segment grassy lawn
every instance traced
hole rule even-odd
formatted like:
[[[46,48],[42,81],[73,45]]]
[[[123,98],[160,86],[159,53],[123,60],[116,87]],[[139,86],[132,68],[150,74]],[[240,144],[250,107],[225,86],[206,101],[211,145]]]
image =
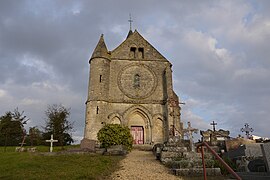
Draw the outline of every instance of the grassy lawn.
[[[4,148],[0,146],[0,179],[66,179],[106,179],[106,177],[118,167],[118,162],[124,157],[116,156],[107,156],[88,154],[72,154],[60,155],[46,156],[36,153],[20,152],[22,153],[14,152],[16,147],[8,147],[6,152],[4,152]],[[45,146],[41,146],[36,148],[40,151],[48,151],[49,148]],[[53,150],[59,151],[60,147]]]

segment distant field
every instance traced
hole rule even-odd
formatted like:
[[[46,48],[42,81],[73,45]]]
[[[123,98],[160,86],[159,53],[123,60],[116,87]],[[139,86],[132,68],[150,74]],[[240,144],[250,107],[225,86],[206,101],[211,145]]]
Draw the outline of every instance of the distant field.
[[[3,147],[0,147],[0,179],[106,179],[106,177],[118,167],[118,162],[124,157],[116,156],[107,156],[88,154],[71,154],[61,155],[47,156],[41,155],[37,153],[20,152],[15,152],[15,147],[7,147],[7,151],[5,153]],[[45,146],[38,146],[37,148],[39,152],[41,151],[45,152],[49,150],[49,147]],[[60,151],[61,147],[54,148],[55,151]],[[74,146],[68,146],[64,148],[74,148]]]

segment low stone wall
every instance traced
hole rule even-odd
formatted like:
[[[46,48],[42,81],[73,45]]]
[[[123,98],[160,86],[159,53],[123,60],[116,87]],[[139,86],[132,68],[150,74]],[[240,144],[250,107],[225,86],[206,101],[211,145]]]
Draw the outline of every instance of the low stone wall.
[[[173,171],[175,175],[180,176],[203,176],[203,168],[182,168],[180,169],[174,169]],[[206,168],[206,172],[207,176],[221,176],[221,173],[220,168]]]
[[[104,151],[104,155],[126,155],[128,151],[127,150],[125,146],[121,145],[116,145],[109,147],[105,153]]]

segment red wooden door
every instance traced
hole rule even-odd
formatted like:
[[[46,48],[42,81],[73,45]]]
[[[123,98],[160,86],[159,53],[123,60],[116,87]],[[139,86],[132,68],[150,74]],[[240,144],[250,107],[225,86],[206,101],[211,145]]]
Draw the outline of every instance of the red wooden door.
[[[133,139],[133,144],[144,144],[144,131],[142,126],[132,126],[131,128],[131,132]]]

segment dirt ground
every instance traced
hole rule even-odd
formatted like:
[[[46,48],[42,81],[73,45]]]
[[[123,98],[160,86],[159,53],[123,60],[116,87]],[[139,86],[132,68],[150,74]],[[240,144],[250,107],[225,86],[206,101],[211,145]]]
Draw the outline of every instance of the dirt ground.
[[[179,180],[183,178],[179,177],[178,177],[172,174],[171,173],[168,168],[167,168],[163,165],[157,160],[156,161],[155,157],[151,151],[146,151],[132,150],[127,156],[127,157],[120,162],[120,169],[112,174],[109,179],[116,180],[168,180]]]

